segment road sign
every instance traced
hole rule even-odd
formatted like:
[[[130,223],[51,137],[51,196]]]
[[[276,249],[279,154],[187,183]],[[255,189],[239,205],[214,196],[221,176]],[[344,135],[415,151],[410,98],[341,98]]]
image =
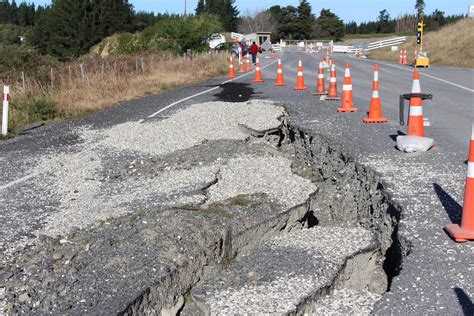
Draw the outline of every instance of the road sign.
[[[267,51],[268,50],[271,48],[271,42],[268,40],[267,40],[261,44],[261,47],[265,50]]]

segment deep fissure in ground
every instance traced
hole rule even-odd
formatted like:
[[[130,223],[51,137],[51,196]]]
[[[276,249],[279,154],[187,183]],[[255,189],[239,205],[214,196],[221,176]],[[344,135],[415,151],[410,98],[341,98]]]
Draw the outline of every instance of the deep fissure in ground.
[[[196,269],[196,262],[193,267],[185,266],[179,271],[175,271],[148,291],[139,297],[124,310],[122,314],[135,314],[153,310],[171,314],[180,313],[187,302],[192,302],[189,292],[210,269],[214,273],[224,268],[241,253],[256,247],[272,236],[297,229],[310,228],[319,225],[334,225],[361,226],[374,234],[379,242],[379,249],[368,249],[366,253],[359,253],[348,260],[330,286],[322,288],[319,292],[309,297],[297,307],[297,313],[304,313],[307,306],[321,297],[330,293],[338,283],[344,283],[348,273],[355,275],[363,270],[373,258],[376,252],[384,258],[382,266],[386,276],[386,291],[390,291],[391,279],[400,273],[403,258],[410,253],[410,243],[398,236],[398,224],[401,212],[401,206],[393,202],[389,194],[385,189],[385,185],[376,172],[356,162],[341,150],[340,146],[332,144],[322,135],[314,135],[302,129],[287,125],[287,117],[282,117],[283,124],[280,129],[267,132],[263,134],[256,132],[252,133],[252,137],[262,138],[271,143],[276,144],[280,151],[293,154],[293,172],[316,182],[319,188],[318,192],[309,197],[306,204],[297,206],[263,224],[233,235],[230,228],[222,231],[220,239],[207,259],[200,262],[204,265]]]

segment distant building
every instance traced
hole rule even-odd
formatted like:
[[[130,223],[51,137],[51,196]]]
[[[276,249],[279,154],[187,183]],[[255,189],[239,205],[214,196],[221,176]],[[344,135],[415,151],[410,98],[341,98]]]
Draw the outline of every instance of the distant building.
[[[474,16],[474,5],[469,5],[468,8],[468,17],[473,18]]]
[[[266,41],[269,40],[267,41],[271,42],[271,32],[257,32],[255,33],[246,34],[245,37],[245,38],[249,43],[256,42],[256,44],[261,45]]]

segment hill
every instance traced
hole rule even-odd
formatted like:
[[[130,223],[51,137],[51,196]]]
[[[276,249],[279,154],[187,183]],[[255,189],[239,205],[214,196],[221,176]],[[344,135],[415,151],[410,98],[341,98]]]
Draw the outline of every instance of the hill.
[[[445,26],[437,31],[426,33],[423,39],[423,49],[428,52],[428,55],[432,64],[448,66],[474,68],[474,51],[472,48],[472,42],[474,30],[474,19],[466,18],[452,24]],[[399,51],[392,52],[389,48],[379,49],[371,52],[368,58],[385,60],[398,61],[399,57]],[[410,37],[406,43],[400,45],[400,49],[407,49],[409,60],[413,56],[413,52],[419,49],[419,45],[416,45],[416,37]]]

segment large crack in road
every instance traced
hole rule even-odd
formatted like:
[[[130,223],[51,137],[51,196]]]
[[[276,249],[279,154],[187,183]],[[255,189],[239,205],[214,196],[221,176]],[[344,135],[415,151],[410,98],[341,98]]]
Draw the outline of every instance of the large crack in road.
[[[42,179],[41,188],[51,187],[49,206],[42,211],[44,223],[29,232],[41,236],[23,247],[13,249],[6,259],[2,275],[5,279],[6,310],[11,313],[73,313],[127,314],[169,312],[215,314],[225,306],[229,312],[328,313],[344,307],[353,312],[368,313],[377,299],[389,288],[391,278],[399,272],[401,260],[409,251],[409,245],[396,234],[401,208],[392,203],[378,175],[348,158],[339,147],[331,145],[325,138],[288,125],[284,109],[269,102],[252,101],[238,104],[215,102],[194,105],[164,120],[135,125],[127,123],[103,130],[84,130],[80,132],[82,142],[67,152],[50,154],[39,160],[37,171],[52,177]],[[191,128],[182,130],[185,120],[192,120]],[[31,201],[39,201],[34,194],[42,191],[33,191]]]

